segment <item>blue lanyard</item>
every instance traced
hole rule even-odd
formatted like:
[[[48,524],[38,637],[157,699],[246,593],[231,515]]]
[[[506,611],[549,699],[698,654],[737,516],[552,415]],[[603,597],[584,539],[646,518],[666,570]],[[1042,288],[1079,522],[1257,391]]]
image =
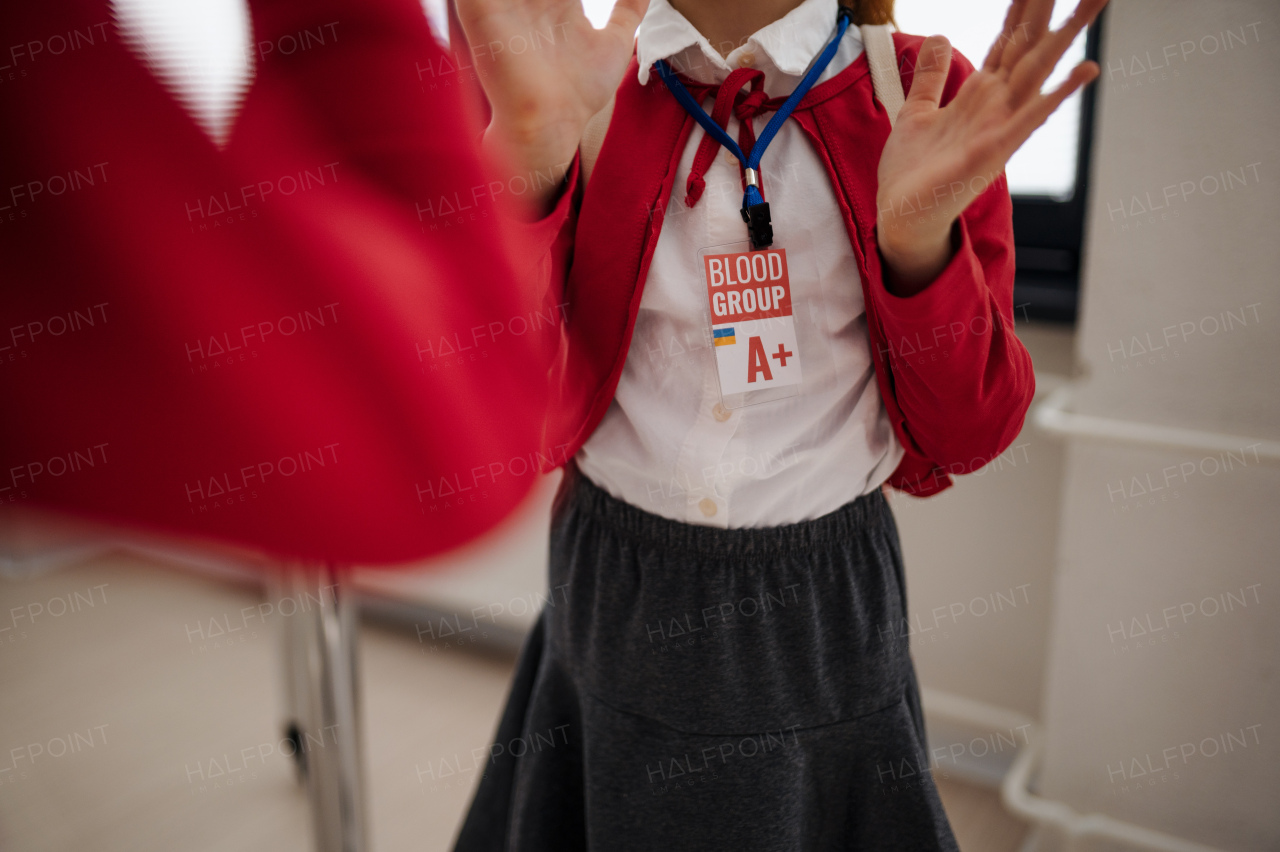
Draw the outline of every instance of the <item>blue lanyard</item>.
[[[746,173],[747,184],[741,214],[748,230],[753,250],[771,246],[773,237],[768,204],[760,194],[758,186],[758,171],[761,158],[768,146],[796,106],[808,92],[835,56],[839,43],[848,29],[852,12],[842,5],[837,15],[838,31],[812,65],[801,82],[776,112],[755,142],[749,155],[744,155],[736,141],[710,116],[692,96],[665,60],[658,60],[654,66],[663,81],[680,104],[706,131],[741,162]]]

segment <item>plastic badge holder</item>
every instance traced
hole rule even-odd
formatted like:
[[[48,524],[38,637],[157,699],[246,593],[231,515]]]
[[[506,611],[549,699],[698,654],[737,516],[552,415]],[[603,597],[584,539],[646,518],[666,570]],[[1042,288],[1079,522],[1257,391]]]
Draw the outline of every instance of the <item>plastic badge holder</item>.
[[[711,343],[709,347],[724,408],[735,409],[786,399],[817,390],[810,377],[835,375],[836,370],[826,318],[821,309],[825,290],[814,263],[808,232],[799,232],[765,249],[751,251],[748,240],[699,249],[698,257],[706,295],[703,305]]]

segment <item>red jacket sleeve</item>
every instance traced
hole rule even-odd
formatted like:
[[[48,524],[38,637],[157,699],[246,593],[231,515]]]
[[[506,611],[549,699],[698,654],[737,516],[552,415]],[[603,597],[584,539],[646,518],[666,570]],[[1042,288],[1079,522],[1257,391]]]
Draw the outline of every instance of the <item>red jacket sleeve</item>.
[[[549,326],[532,308],[521,256],[494,211],[500,189],[476,153],[455,62],[435,43],[417,0],[250,0],[258,68],[226,148],[217,149],[115,35],[107,0],[66,0],[60,4],[0,3],[0,30],[23,44],[96,21],[93,45],[14,70],[27,78],[0,88],[0,185],[40,194],[2,212],[0,314],[10,318],[0,342],[0,405],[14,416],[0,418],[0,503],[29,502],[162,533],[228,542],[281,557],[339,564],[399,563],[459,546],[492,527],[518,505],[533,483],[547,390],[537,331]]]
[[[883,353],[893,368],[894,397],[906,420],[905,427],[916,451],[954,473],[967,473],[981,467],[1009,446],[1019,433],[1035,390],[1031,358],[1013,331],[1013,288],[1015,269],[1012,206],[1004,173],[975,179],[990,184],[961,215],[953,232],[957,248],[946,268],[923,290],[907,298],[892,295],[879,280],[870,289],[884,333]],[[942,103],[951,100],[974,67],[955,52]],[[910,87],[913,68],[909,61],[903,72],[904,86]]]
[[[532,222],[509,222],[509,227],[519,235],[525,258],[529,258],[533,266],[528,280],[535,289],[534,297],[542,302],[544,309],[551,310],[563,317],[565,307],[565,282],[572,257],[579,199],[582,186],[580,156],[575,155],[565,178],[555,205],[547,216]]]

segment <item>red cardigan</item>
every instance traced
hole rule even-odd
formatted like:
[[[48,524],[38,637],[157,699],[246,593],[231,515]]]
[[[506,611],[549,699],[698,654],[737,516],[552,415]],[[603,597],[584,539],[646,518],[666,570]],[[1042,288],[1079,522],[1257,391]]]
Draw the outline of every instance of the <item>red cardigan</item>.
[[[1010,196],[1003,173],[963,212],[958,225],[958,249],[940,276],[918,294],[902,299],[885,290],[876,233],[878,155],[892,129],[886,112],[874,95],[865,53],[841,73],[811,89],[793,115],[813,143],[834,185],[858,267],[865,299],[869,342],[880,392],[905,456],[888,481],[896,488],[924,497],[950,486],[950,474],[973,472],[999,454],[1017,437],[1035,390],[1031,357],[1013,332],[1012,295],[1015,268]],[[645,282],[684,147],[696,125],[654,74],[646,87],[639,84],[634,58],[617,93],[615,110],[590,181],[583,190],[576,162],[570,170],[567,189],[551,215],[533,227],[545,247],[553,285],[547,299],[566,307],[560,354],[551,385],[557,399],[548,419],[545,441],[561,462],[575,454],[599,424],[613,397],[625,362]],[[904,84],[909,89],[922,36],[893,35]],[[944,105],[974,68],[956,52],[943,95]],[[930,198],[898,200],[896,211],[929,210]]]
[[[418,0],[250,0],[258,67],[227,148],[218,150],[116,35],[108,0],[62,0],[56,3],[0,3],[0,32],[27,52],[0,56],[0,511],[30,503],[167,534],[233,543],[281,557],[360,565],[401,563],[459,546],[491,528],[518,506],[532,485],[545,400],[542,325],[516,275],[526,256],[500,222],[466,109],[467,80],[434,40]]]

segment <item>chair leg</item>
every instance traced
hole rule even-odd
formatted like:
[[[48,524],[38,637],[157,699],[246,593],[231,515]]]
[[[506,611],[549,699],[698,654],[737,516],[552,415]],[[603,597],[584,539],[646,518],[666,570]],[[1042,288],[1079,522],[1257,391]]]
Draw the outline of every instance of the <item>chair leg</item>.
[[[308,789],[317,852],[363,852],[367,849],[360,719],[357,646],[358,606],[349,584],[341,583],[332,566],[292,569],[284,578],[287,596],[297,602],[296,614],[284,620],[284,648],[286,671],[286,735],[296,737],[298,766]]]
[[[286,599],[296,603],[296,587],[301,588],[296,571],[283,569],[269,574],[266,584],[267,598],[277,615],[275,622],[280,651],[281,672],[280,685],[282,734],[293,746],[292,756],[298,783],[305,783],[306,762],[302,736],[303,720],[306,713],[309,675],[305,644],[306,629],[305,618],[293,609],[287,618],[279,610]]]

